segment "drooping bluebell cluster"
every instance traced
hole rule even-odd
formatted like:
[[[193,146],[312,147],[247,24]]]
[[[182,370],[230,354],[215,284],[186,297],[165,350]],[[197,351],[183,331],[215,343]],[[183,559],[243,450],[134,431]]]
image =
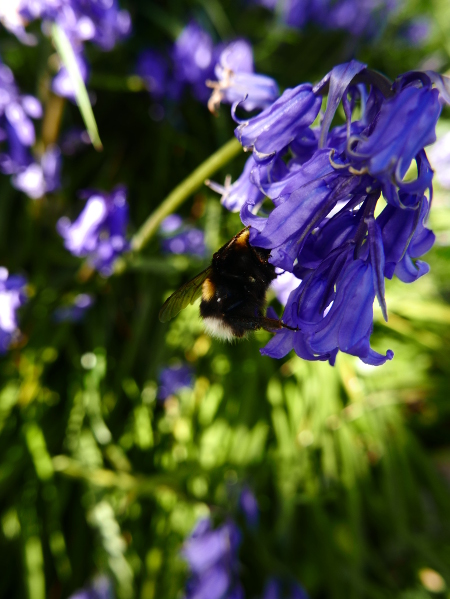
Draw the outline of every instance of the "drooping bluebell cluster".
[[[209,93],[205,85],[205,81],[212,76],[214,67],[217,57],[217,50],[210,35],[199,26],[195,21],[191,21],[183,30],[175,42],[172,52],[172,56],[175,78],[182,86],[186,85],[190,86],[194,95],[198,100],[206,102]]]
[[[178,101],[185,89],[189,86],[195,98],[202,102],[206,103],[209,95],[209,91],[206,86],[206,80],[212,77],[214,72],[214,66],[218,57],[218,52],[210,35],[195,21],[191,21],[182,31],[172,46],[165,53],[160,50],[153,48],[144,49],[139,55],[136,66],[136,72],[143,80],[148,90],[154,99],[159,102],[165,98]]]
[[[173,214],[164,219],[160,227],[161,243],[161,247],[164,253],[185,254],[201,258],[206,257],[207,253],[203,231],[183,222],[183,220],[178,214]]]
[[[73,48],[81,76],[85,82],[90,71],[84,53],[84,42],[90,41],[106,52],[111,50],[117,43],[128,35],[131,29],[131,21],[129,13],[125,10],[120,10],[117,0],[98,0],[94,2],[90,0],[20,0],[17,12],[25,21],[42,20],[44,33],[48,33],[50,23],[56,23],[64,31]],[[67,71],[63,65],[53,81],[52,88],[59,95],[73,99],[74,95],[73,86]]]
[[[231,104],[238,100],[244,101],[242,107],[247,110],[266,107],[278,97],[279,93],[278,85],[272,78],[254,73],[253,54],[251,45],[245,40],[239,39],[227,44],[220,43],[215,45],[210,35],[199,26],[195,21],[191,21],[183,30],[175,42],[168,56],[155,49],[146,49],[139,55],[135,71],[144,81],[148,90],[156,101],[160,101],[165,97],[174,100],[178,99],[186,87],[190,88],[195,98],[204,103],[208,102],[209,107],[212,112],[216,111],[221,102]]]
[[[12,177],[12,183],[15,188],[21,190],[31,198],[36,199],[41,197],[45,194],[57,191],[61,186],[61,152],[57,145],[51,145],[46,150],[38,161],[31,162],[28,166],[22,169]]]
[[[200,520],[189,538],[185,542],[181,553],[188,564],[191,574],[186,586],[185,599],[243,599],[244,595],[243,589],[239,581],[239,567],[238,552],[241,541],[241,533],[235,523],[230,519],[220,526],[214,529],[209,518]]]
[[[242,599],[246,596],[240,578],[242,567],[239,561],[239,549],[242,539],[242,532],[230,517],[221,525],[214,528],[210,518],[204,518],[198,522],[190,536],[183,545],[182,555],[189,565],[190,575],[186,585],[185,599]],[[260,599],[308,599],[308,595],[303,587],[293,578],[283,578],[270,576],[266,582]],[[239,508],[244,514],[248,525],[255,533],[259,520],[259,508],[255,496],[249,487],[245,485],[239,494]]]
[[[21,0],[9,0],[0,3],[0,24],[13,33],[23,44],[32,46],[37,44],[36,36],[27,32],[25,28],[27,24],[23,16],[19,13]]]
[[[275,0],[256,0],[257,4],[264,6],[270,10],[275,10],[281,17],[284,23],[292,27],[303,29],[307,25],[311,23],[324,29],[329,30],[341,29],[349,32],[356,37],[365,34],[373,34],[377,28],[383,25],[386,21],[390,12],[394,10],[399,3],[398,0]]]
[[[61,165],[60,152],[58,146],[49,146],[39,160],[35,160],[31,152],[31,148],[36,141],[34,124],[31,119],[38,119],[42,117],[42,108],[40,102],[33,96],[20,94],[14,80],[13,74],[9,68],[0,62],[0,172],[13,176],[12,181],[13,186],[27,194],[30,198],[37,199],[46,193],[56,191],[60,186],[60,173]]]
[[[64,240],[64,245],[73,255],[86,258],[89,264],[105,276],[112,274],[114,262],[129,246],[126,236],[126,230],[128,222],[128,206],[126,198],[126,189],[122,186],[118,186],[109,194],[99,191],[87,191],[80,194],[82,198],[87,199],[86,205],[78,217],[73,223],[66,217],[60,218],[57,224],[57,230]]]
[[[183,388],[192,388],[194,383],[194,370],[187,364],[180,364],[182,363],[162,368],[158,376],[158,381],[159,383],[157,395],[158,399],[162,401],[171,395],[175,394]]]
[[[423,147],[435,142],[435,127],[443,104],[450,100],[448,79],[431,72],[410,72],[398,77],[393,84],[361,63],[354,61],[336,67],[317,85],[303,84],[285,91],[279,99],[255,117],[240,122],[236,116],[237,105],[233,106],[233,114],[239,125],[234,132],[245,150],[253,152],[239,181],[224,191],[225,202],[240,208],[241,222],[251,226],[251,244],[271,250],[271,261],[276,267],[294,274],[301,282],[290,294],[283,316],[284,323],[297,330],[281,329],[261,352],[280,359],[292,349],[303,359],[335,361],[338,350],[357,356],[367,364],[378,365],[393,357],[392,350],[383,355],[374,351],[369,342],[373,327],[373,304],[376,297],[386,320],[387,313],[384,295],[384,280],[395,275],[404,282],[412,282],[428,271],[428,265],[418,259],[433,245],[434,235],[425,225],[431,201],[433,173]],[[268,216],[257,211],[264,197],[272,199],[273,209]],[[345,124],[331,127],[341,101],[346,120]],[[328,94],[325,113],[321,113],[322,97]],[[384,209],[376,208],[381,195],[385,201]],[[230,203],[231,192],[245,189],[247,193],[235,194]]]
[[[0,266],[0,354],[5,353],[8,349],[13,341],[18,338],[20,334],[18,327],[17,311],[26,301],[27,297],[25,291],[26,281],[24,277],[20,275],[10,275],[6,268]]]
[[[32,96],[26,95],[21,95],[16,85],[12,71],[5,65],[0,62],[0,141],[2,148],[0,156],[0,170],[5,174],[14,174],[28,166],[31,160],[29,148],[35,143],[35,130],[32,120],[42,117],[42,108],[40,102]]]

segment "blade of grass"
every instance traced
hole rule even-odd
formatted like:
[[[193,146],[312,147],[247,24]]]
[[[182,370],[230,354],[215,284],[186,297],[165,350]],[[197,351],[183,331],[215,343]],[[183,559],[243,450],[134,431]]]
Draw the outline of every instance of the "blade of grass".
[[[52,26],[52,37],[57,51],[62,62],[68,73],[72,83],[77,104],[94,148],[100,152],[103,148],[100,138],[96,122],[85,85],[78,66],[72,46],[64,30],[58,25],[55,22]]]

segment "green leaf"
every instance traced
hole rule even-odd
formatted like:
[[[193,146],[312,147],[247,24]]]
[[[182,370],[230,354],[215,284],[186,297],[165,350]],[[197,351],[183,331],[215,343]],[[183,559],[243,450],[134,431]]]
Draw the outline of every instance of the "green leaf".
[[[58,25],[55,22],[52,26],[52,38],[60,58],[70,77],[74,90],[76,101],[79,108],[88,133],[94,148],[99,151],[104,148],[100,139],[96,122],[85,85],[78,66],[72,46],[64,30]]]

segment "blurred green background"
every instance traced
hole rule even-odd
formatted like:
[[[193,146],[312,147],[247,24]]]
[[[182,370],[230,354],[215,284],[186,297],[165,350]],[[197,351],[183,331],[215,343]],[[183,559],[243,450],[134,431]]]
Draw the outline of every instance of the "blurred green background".
[[[110,576],[118,599],[181,598],[188,570],[180,555],[181,544],[200,516],[210,513],[220,520],[231,514],[239,520],[237,497],[243,484],[251,486],[261,510],[259,529],[245,531],[240,553],[242,578],[248,598],[260,596],[267,574],[292,575],[303,584],[312,599],[450,598],[450,245],[450,192],[436,187],[430,222],[438,240],[428,257],[432,273],[410,286],[392,280],[387,286],[388,324],[377,317],[372,346],[380,350],[394,349],[395,359],[377,370],[341,353],[334,368],[322,363],[307,363],[292,355],[279,362],[260,355],[259,350],[271,336],[261,331],[245,342],[225,345],[206,336],[194,305],[165,326],[158,321],[158,310],[168,294],[207,265],[201,259],[161,254],[157,235],[123,274],[105,278],[84,273],[80,261],[65,250],[54,225],[62,215],[77,216],[81,205],[75,194],[86,187],[109,190],[118,183],[127,184],[132,235],[178,182],[233,136],[233,122],[225,105],[216,118],[187,93],[182,103],[168,106],[162,122],[150,118],[153,101],[133,73],[138,53],[147,46],[168,47],[192,16],[218,41],[244,36],[253,43],[257,71],[275,77],[282,89],[307,81],[317,82],[335,65],[355,57],[391,77],[416,68],[433,68],[443,73],[450,68],[450,6],[447,0],[405,1],[375,37],[355,39],[346,32],[307,27],[303,32],[285,27],[269,10],[232,0],[175,0],[156,2],[132,0],[120,4],[131,12],[134,33],[108,54],[86,45],[92,73],[88,87],[104,148],[100,153],[90,147],[63,162],[63,190],[34,202],[13,188],[7,176],[0,177],[0,264],[28,277],[30,299],[21,312],[22,341],[0,360],[0,597],[64,599],[100,572]],[[43,122],[55,126],[54,135],[82,122],[77,106],[57,99],[48,92],[54,49],[42,35],[38,47],[24,47],[11,33],[0,31],[0,56],[13,71],[22,92],[38,95],[46,111]],[[238,216],[225,211],[214,193],[204,187],[184,202],[179,214],[203,230],[211,253],[241,228]],[[162,402],[156,400],[159,369],[182,360],[195,369],[195,384]],[[92,293],[97,300],[80,324],[56,324],[51,315],[62,299],[69,301],[78,293]],[[430,27],[427,39],[413,46],[403,34],[405,26],[417,17],[426,18]],[[245,160],[243,153],[212,178],[221,183],[228,173],[237,179]],[[450,112],[444,112],[439,133],[450,129]],[[38,128],[38,149],[45,133]]]

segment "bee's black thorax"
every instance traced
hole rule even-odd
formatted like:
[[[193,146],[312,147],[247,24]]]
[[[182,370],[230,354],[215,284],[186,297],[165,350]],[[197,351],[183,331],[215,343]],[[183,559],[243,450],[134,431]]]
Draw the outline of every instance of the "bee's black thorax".
[[[206,324],[212,323],[211,328],[216,328],[216,334],[223,337],[229,337],[234,336],[241,337],[248,331],[260,328],[260,320],[263,315],[267,290],[272,280],[276,279],[275,268],[268,261],[271,251],[251,246],[248,241],[248,230],[244,230],[241,235],[234,239],[214,254],[211,266],[211,271],[203,286],[200,313]]]

